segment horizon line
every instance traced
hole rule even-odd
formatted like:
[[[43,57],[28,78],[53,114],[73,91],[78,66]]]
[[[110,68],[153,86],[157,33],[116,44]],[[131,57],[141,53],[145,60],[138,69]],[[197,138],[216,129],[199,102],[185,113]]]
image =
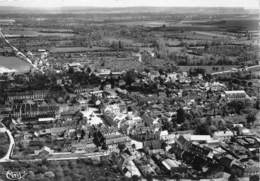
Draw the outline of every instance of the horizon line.
[[[69,6],[65,5],[59,6],[38,7],[39,6],[26,6],[8,5],[0,5],[0,7],[11,7],[15,8],[32,9],[49,9],[66,8],[87,8],[104,9],[112,9],[129,8],[223,8],[230,9],[234,8],[247,9],[251,9],[260,10],[259,7],[252,7],[234,6],[151,6],[147,5],[147,6],[110,6]]]

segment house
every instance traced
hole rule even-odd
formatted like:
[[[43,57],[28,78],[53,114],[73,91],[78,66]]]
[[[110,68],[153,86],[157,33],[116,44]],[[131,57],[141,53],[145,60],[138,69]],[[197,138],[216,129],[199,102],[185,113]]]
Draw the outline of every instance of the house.
[[[48,96],[49,92],[48,90],[31,90],[33,91],[17,92],[11,92],[7,94],[7,100],[11,102],[12,102],[16,100],[43,100]]]
[[[238,176],[241,177],[244,173],[245,168],[242,165],[238,160],[231,158],[233,157],[228,156],[224,156],[219,159],[219,163],[226,168],[229,173],[234,173]]]
[[[76,113],[76,111],[71,110],[69,111],[63,111],[60,115],[60,119],[68,121],[72,121],[73,118]]]
[[[190,141],[195,142],[210,142],[208,141],[212,140],[211,136],[209,135],[190,135],[189,137]]]
[[[121,143],[128,144],[126,143],[130,143],[130,140],[128,136],[121,135],[117,135],[115,136],[111,136],[107,137],[106,135],[106,144],[109,145],[117,145]]]
[[[193,143],[182,136],[180,136],[176,141],[176,142],[180,147],[182,149],[190,154],[196,155],[202,157],[200,158],[204,158],[208,157],[209,154],[212,150],[211,149],[207,147],[203,147],[197,144]]]
[[[11,113],[11,116],[15,118],[28,118],[45,117],[54,117],[57,115],[59,108],[58,106],[54,105],[42,105],[38,104],[34,103],[36,104],[15,104]]]
[[[146,162],[141,159],[135,159],[134,162],[140,171],[141,171],[142,175],[144,175],[146,177],[149,175],[154,175],[152,176],[156,175],[156,173],[152,166],[150,164],[146,164]]]
[[[146,147],[147,147],[152,150],[154,149],[158,150],[156,149],[161,149],[162,142],[158,139],[159,140],[154,139],[156,140],[145,140],[143,143],[145,148]]]
[[[79,67],[79,68],[83,66],[81,64],[77,62],[72,62],[74,63],[68,63],[67,66],[73,68],[75,68]]]
[[[50,154],[53,154],[54,152],[55,151],[46,146],[45,145],[42,149],[38,150],[36,150],[34,151],[35,155],[44,156],[45,155],[46,156]]]
[[[241,130],[241,134],[244,135],[252,135],[252,132],[250,131],[251,130],[243,127]]]
[[[104,117],[108,124],[112,125],[113,124],[118,124],[119,127],[120,125],[119,123],[128,115],[124,114],[125,106],[120,103],[116,103],[114,104],[106,105],[102,108],[102,112]]]
[[[250,98],[244,90],[235,90],[233,91],[225,91],[224,94],[225,92],[225,97],[226,97],[228,101],[245,101],[250,99]]]
[[[126,177],[130,178],[134,176],[136,176],[140,177],[141,175],[140,171],[139,170],[134,163],[131,157],[124,153],[125,154],[121,154],[121,156],[117,159],[118,165],[120,169]]]
[[[142,62],[142,54],[138,52],[139,53],[133,53],[132,56],[138,58],[136,59],[140,62]]]
[[[86,96],[89,96],[90,89],[88,88],[76,88],[74,91],[75,94]]]
[[[55,121],[55,118],[51,117],[45,117],[47,118],[43,117],[45,118],[38,118],[38,121],[41,122],[51,122]]]
[[[245,165],[244,176],[250,176],[259,175],[260,171],[260,167],[259,163],[253,161],[249,161],[247,165]]]
[[[163,140],[167,140],[169,134],[167,130],[163,130],[165,131],[161,131],[160,134],[160,139]]]
[[[232,131],[216,131],[215,133],[214,131],[213,138],[216,139],[223,141],[227,141],[231,139],[232,136],[233,138],[234,134]]]
[[[134,140],[131,139],[131,145],[134,145],[135,149],[139,150],[137,149],[143,149],[143,142],[138,141]]]
[[[80,106],[79,106],[81,110],[87,110],[88,108],[88,100],[87,99],[79,98],[81,99],[77,99],[77,103],[78,102]]]
[[[171,168],[176,168],[180,166],[181,164],[182,163],[176,160],[170,159],[169,158],[164,160],[163,159],[162,164],[170,171],[173,169]]]

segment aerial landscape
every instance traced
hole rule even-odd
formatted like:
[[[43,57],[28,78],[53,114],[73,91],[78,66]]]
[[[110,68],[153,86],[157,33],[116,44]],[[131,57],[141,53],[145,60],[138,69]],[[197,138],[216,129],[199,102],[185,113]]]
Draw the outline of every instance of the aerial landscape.
[[[259,8],[240,5],[228,6],[224,3],[206,4],[201,3],[199,7],[191,1],[191,5],[179,6],[150,3],[136,4],[113,0],[108,1],[112,3],[101,3],[96,7],[64,0],[68,5],[60,7],[47,1],[37,0],[37,7],[28,5],[29,0],[17,0],[0,3],[0,181],[13,180],[38,181],[90,181],[149,180],[258,181],[260,172],[259,152],[260,144],[260,65]],[[150,2],[145,0],[139,2]]]

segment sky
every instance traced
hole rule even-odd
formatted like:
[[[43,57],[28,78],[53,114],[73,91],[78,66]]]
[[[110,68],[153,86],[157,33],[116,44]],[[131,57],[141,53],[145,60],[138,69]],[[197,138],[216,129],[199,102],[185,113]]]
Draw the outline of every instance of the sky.
[[[0,0],[0,6],[7,6],[30,7],[39,7],[44,8],[44,7],[48,8],[53,7],[73,6],[100,7],[124,7],[141,6],[164,7],[221,7],[236,7],[253,8],[255,9],[259,7],[259,0]]]

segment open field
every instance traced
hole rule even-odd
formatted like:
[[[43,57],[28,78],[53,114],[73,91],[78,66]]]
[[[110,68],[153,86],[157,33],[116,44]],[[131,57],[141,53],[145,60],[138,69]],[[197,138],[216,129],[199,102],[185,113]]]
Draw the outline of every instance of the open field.
[[[226,30],[231,31],[239,31],[254,30],[258,28],[258,24],[259,20],[257,19],[241,19],[232,18],[228,19],[225,19],[217,21],[213,21],[197,22],[191,22],[191,24],[196,25],[210,25],[215,26],[226,29]]]
[[[33,37],[46,36],[63,37],[63,38],[70,37],[74,36],[76,34],[70,29],[53,29],[29,28],[22,28],[19,27],[15,28],[5,28],[3,32],[5,33],[6,37],[14,38],[17,37]]]
[[[29,70],[30,68],[29,64],[25,62],[24,62],[16,57],[8,57],[0,56],[0,66],[3,67],[10,69],[13,69],[17,71],[18,72],[25,72]]]
[[[251,12],[239,8],[231,9],[211,9],[200,8],[196,9],[170,8],[165,10],[154,8],[107,9],[104,13],[103,9],[84,9],[79,8],[77,12],[75,9],[63,9],[58,13],[45,12],[40,15],[36,11],[34,15],[29,17],[25,14],[19,14],[18,12],[8,16],[0,13],[0,20],[12,20],[12,24],[3,26],[3,31],[12,44],[22,51],[30,51],[37,54],[37,49],[45,49],[50,51],[49,58],[54,62],[62,63],[66,62],[79,61],[86,58],[97,61],[98,66],[105,64],[105,67],[115,69],[119,67],[124,67],[127,69],[145,67],[145,66],[158,67],[158,61],[153,61],[160,59],[160,63],[163,65],[169,60],[178,65],[185,65],[189,66],[200,65],[204,66],[209,73],[212,68],[204,65],[220,66],[219,70],[225,70],[241,64],[245,65],[257,63],[257,51],[259,48],[256,41],[258,26],[258,16],[255,12]],[[144,56],[147,52],[155,57],[143,57],[145,60],[141,67],[139,64],[134,56],[137,52]]]
[[[190,68],[191,69],[200,68],[205,69],[207,73],[217,72],[219,71],[223,71],[230,70],[230,69],[238,67],[239,66],[219,66],[215,65],[217,66],[178,66],[178,67],[181,71],[185,71],[188,72]],[[213,70],[213,67],[218,69],[214,70]]]
[[[235,38],[235,37],[228,35],[225,34],[221,32],[207,32],[199,31],[195,31],[195,34],[206,36],[214,38]]]
[[[80,52],[95,51],[105,51],[110,49],[103,47],[94,47],[90,48],[86,47],[55,47],[57,48],[53,48],[49,51],[52,53],[58,53],[73,52]]]
[[[6,37],[11,38],[27,37],[36,37],[45,36],[64,37],[71,37],[75,35],[71,33],[49,33],[45,32],[29,31],[21,31],[19,32],[15,32],[12,34],[6,34]]]

